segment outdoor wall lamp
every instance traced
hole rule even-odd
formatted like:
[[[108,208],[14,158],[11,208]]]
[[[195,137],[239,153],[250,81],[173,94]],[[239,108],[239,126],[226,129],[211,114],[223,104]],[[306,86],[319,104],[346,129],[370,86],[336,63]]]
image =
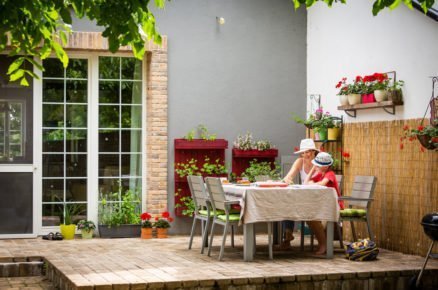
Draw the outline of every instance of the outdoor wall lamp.
[[[225,19],[222,17],[216,17],[216,20],[219,25],[223,25],[225,23]]]

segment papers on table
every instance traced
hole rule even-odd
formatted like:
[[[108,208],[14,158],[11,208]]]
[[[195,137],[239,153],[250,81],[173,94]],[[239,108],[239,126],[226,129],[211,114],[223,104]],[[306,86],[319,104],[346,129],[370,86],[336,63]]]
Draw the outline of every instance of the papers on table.
[[[295,184],[290,186],[293,188],[300,189],[323,189],[328,187],[316,184],[300,185],[302,184]]]

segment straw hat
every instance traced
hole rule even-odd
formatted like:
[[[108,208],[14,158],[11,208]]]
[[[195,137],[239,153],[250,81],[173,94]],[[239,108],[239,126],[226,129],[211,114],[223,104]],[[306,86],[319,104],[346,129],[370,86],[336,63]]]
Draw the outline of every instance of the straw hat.
[[[314,150],[318,152],[320,151],[316,148],[314,141],[312,140],[314,139],[302,139],[300,145],[300,149],[297,151],[293,153],[295,154],[299,154],[309,150]]]
[[[334,163],[333,159],[330,154],[329,154],[325,152],[319,152],[316,157],[312,160],[312,164],[319,167],[330,166]]]

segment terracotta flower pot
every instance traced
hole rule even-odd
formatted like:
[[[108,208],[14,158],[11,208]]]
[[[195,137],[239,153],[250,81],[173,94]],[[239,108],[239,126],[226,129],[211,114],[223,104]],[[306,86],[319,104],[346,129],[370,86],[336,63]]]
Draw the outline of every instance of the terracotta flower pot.
[[[166,228],[156,228],[157,239],[158,238],[168,238],[168,233],[167,235],[168,229]]]
[[[360,104],[361,102],[361,94],[349,94],[348,97],[348,101],[350,105]]]
[[[377,102],[380,102],[388,100],[388,92],[385,90],[375,90],[374,93],[375,98]]]
[[[141,228],[141,239],[152,239],[152,228]]]

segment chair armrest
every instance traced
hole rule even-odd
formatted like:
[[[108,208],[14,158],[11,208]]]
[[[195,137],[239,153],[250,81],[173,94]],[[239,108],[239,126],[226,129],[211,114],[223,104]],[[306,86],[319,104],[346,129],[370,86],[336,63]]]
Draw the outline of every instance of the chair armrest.
[[[349,201],[347,200],[356,201],[372,201],[375,199],[373,198],[358,198],[347,196],[342,196],[337,198],[339,199],[337,200],[345,200]]]

